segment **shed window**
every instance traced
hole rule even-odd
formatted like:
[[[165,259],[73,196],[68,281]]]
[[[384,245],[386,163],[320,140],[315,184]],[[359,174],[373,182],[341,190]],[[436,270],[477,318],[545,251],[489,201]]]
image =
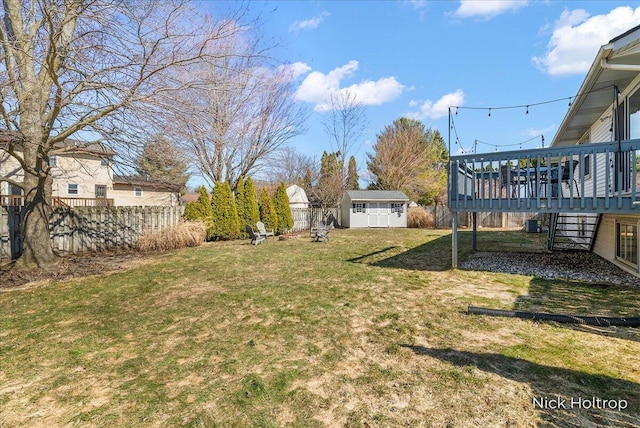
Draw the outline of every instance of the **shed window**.
[[[352,212],[355,213],[365,213],[365,204],[363,203],[355,203],[353,204],[352,205]]]
[[[404,204],[402,203],[392,203],[391,206],[391,212],[394,213],[402,213],[404,210]]]
[[[49,165],[52,166],[52,167],[57,165],[57,156],[55,155],[51,155],[49,158]]]
[[[142,197],[142,188],[140,187],[135,187],[134,190],[134,195],[137,197]]]

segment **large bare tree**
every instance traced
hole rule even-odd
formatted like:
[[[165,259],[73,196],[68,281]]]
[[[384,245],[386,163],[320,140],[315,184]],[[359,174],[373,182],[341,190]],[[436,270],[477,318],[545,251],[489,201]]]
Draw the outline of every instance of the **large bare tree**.
[[[239,177],[252,175],[268,165],[274,154],[292,138],[305,131],[306,110],[295,101],[295,83],[288,68],[274,66],[249,29],[244,28],[242,33],[216,43],[215,51],[222,54],[211,64],[192,70],[204,82],[203,86],[185,91],[167,103],[169,114],[175,119],[172,123],[177,140],[181,140],[183,149],[194,160],[195,166],[209,182],[226,181],[235,189]]]
[[[193,86],[193,81],[178,80],[174,77],[190,72],[196,63],[214,59],[213,42],[232,37],[240,30],[234,19],[225,19],[215,23],[196,14],[187,1],[175,0],[156,1],[88,0],[3,0],[0,28],[0,132],[10,136],[2,147],[20,166],[24,174],[22,179],[0,177],[23,190],[25,197],[25,209],[22,227],[24,250],[20,261],[25,264],[46,265],[55,261],[49,238],[51,183],[49,159],[69,137],[81,139],[104,137],[127,141],[130,112],[152,103],[160,95]]]
[[[357,99],[356,94],[348,90],[345,90],[331,95],[330,102],[330,108],[323,118],[322,123],[325,133],[329,136],[332,146],[334,147],[340,161],[346,166],[348,157],[352,152],[355,145],[365,130],[367,125],[366,113],[364,105]]]

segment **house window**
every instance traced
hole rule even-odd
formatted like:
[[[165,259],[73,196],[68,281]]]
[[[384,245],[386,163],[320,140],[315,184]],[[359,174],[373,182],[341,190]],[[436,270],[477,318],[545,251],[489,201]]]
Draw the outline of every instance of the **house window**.
[[[49,158],[49,166],[56,166],[57,164],[57,156],[55,155],[51,155]]]
[[[142,188],[140,187],[135,187],[134,190],[134,195],[137,197],[142,197]]]
[[[95,188],[95,197],[98,198],[106,198],[106,186],[104,185],[96,185]]]
[[[394,213],[401,213],[403,212],[404,204],[400,203],[392,203],[391,206],[391,212]]]
[[[101,166],[109,166],[109,160],[108,158],[102,157],[101,160]]]
[[[590,175],[591,171],[592,161],[591,155],[584,155],[582,162],[584,166],[584,177],[586,178]],[[590,133],[587,133],[580,141],[578,144],[581,145],[590,143]],[[574,173],[579,174],[579,169]],[[580,166],[577,167],[580,168]]]
[[[78,195],[79,193],[79,189],[78,184],[70,183],[67,186],[67,195]]]
[[[365,213],[365,204],[363,203],[355,203],[353,204],[352,205],[352,212],[355,213]]]
[[[638,256],[637,223],[634,223],[622,221],[616,221],[616,258],[626,263],[636,266],[638,265]]]

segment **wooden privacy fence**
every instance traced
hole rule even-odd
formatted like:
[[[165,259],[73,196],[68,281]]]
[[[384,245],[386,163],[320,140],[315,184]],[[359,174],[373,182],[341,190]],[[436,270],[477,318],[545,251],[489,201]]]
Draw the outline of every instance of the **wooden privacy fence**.
[[[134,247],[139,237],[143,232],[160,230],[178,224],[184,208],[176,205],[176,207],[58,207],[54,209],[50,222],[51,240],[53,251],[60,255],[119,249],[125,249]],[[0,212],[0,259],[15,259],[22,253],[22,242],[19,242],[20,236],[20,219],[22,207],[1,207]]]
[[[523,227],[528,219],[535,217],[536,213],[526,212],[477,212],[477,219],[478,225],[482,227]],[[447,228],[451,227],[452,221],[452,213],[446,205],[436,205],[424,206],[421,208],[433,216],[435,228]],[[464,227],[472,227],[471,214],[464,212],[458,212],[458,225]]]

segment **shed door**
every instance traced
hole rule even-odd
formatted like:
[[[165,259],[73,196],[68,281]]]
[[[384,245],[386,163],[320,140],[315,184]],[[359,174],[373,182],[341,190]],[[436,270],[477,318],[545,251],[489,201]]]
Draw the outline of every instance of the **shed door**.
[[[390,211],[388,203],[370,203],[368,211],[369,227],[389,227],[389,219]]]

